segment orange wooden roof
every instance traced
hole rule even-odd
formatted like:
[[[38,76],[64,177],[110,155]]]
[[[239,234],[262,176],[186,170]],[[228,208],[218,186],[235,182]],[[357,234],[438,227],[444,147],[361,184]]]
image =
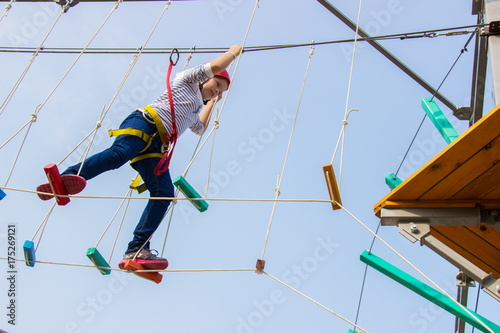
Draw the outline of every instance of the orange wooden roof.
[[[498,105],[427,163],[387,195],[375,205],[374,209],[378,217],[381,208],[428,208],[479,207],[483,209],[500,209],[500,105]],[[492,272],[496,279],[500,278],[500,232],[493,226],[484,225],[480,227],[474,226],[435,226],[431,228],[431,234],[488,273]]]

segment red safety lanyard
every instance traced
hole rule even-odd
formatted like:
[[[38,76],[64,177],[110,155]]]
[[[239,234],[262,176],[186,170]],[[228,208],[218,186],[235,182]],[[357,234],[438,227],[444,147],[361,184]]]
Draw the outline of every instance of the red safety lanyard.
[[[171,89],[170,82],[170,76],[172,69],[172,67],[176,65],[179,59],[179,53],[177,49],[173,49],[170,55],[170,62],[168,70],[167,75],[166,83],[170,109],[171,113],[172,132],[169,138],[167,134],[165,136],[165,142],[169,142],[169,149],[165,153],[163,157],[157,165],[154,172],[158,176],[162,174],[167,171],[169,166],[172,155],[176,144],[177,138],[177,130],[176,123],[174,106]],[[171,59],[174,52],[177,54],[177,58],[175,62]]]

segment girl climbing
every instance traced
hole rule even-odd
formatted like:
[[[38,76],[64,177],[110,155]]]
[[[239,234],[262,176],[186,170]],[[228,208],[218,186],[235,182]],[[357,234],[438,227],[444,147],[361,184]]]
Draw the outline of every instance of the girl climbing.
[[[167,81],[168,90],[148,106],[135,110],[123,121],[118,130],[110,131],[111,135],[117,136],[111,147],[88,158],[83,162],[70,167],[62,173],[61,178],[68,194],[76,194],[83,190],[87,181],[106,171],[118,168],[130,160],[131,165],[142,177],[152,198],[165,197],[170,198],[174,196],[174,189],[168,168],[172,147],[177,139],[187,128],[199,135],[203,134],[208,124],[211,112],[216,102],[221,99],[222,93],[229,88],[230,78],[226,68],[243,51],[240,45],[232,45],[228,51],[211,62],[178,73],[171,83]],[[134,235],[119,266],[123,268],[127,260],[134,259],[148,269],[164,269],[168,264],[167,260],[151,252],[149,240],[162,221],[171,200],[167,199],[161,200],[150,199],[134,231]],[[53,198],[50,183],[39,185],[37,190],[41,199],[46,200]]]

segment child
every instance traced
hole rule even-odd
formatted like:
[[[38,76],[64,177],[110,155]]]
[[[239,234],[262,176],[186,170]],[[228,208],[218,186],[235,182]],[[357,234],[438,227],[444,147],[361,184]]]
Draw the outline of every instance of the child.
[[[168,94],[166,90],[162,95],[147,107],[135,110],[123,121],[116,133],[117,137],[111,147],[88,158],[82,163],[70,167],[62,173],[61,177],[68,193],[73,194],[79,193],[85,187],[86,181],[106,171],[118,168],[130,160],[131,166],[139,173],[146,185],[151,197],[174,197],[174,190],[169,171],[159,174],[155,169],[163,156],[164,148],[160,132],[165,129],[169,138],[173,129]],[[217,101],[221,99],[223,92],[227,90],[230,83],[229,75],[225,69],[241,52],[242,48],[233,44],[227,52],[213,61],[179,73],[171,82],[171,90],[174,107],[177,132],[178,137],[189,127],[195,134],[202,135],[208,124],[211,111]],[[171,201],[150,199],[134,231],[134,236],[119,265],[122,269],[127,259],[136,259],[148,269],[164,269],[168,264],[167,260],[151,253],[149,239],[161,222]],[[50,185],[46,183],[38,187],[36,191],[52,193]],[[48,200],[54,196],[39,194],[41,200]],[[206,104],[202,112],[202,104]]]

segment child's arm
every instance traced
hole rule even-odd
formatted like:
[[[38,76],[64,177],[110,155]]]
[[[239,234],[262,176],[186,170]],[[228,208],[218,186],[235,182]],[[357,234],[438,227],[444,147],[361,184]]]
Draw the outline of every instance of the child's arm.
[[[219,95],[218,97],[208,101],[200,115],[200,119],[203,124],[205,130],[207,129],[208,123],[209,122],[212,110],[214,107],[216,103],[222,96],[223,95]]]
[[[228,67],[235,58],[241,53],[242,49],[242,47],[238,45],[234,45],[229,48],[228,52],[225,53],[217,58],[210,63],[212,71],[215,74],[219,73]]]

